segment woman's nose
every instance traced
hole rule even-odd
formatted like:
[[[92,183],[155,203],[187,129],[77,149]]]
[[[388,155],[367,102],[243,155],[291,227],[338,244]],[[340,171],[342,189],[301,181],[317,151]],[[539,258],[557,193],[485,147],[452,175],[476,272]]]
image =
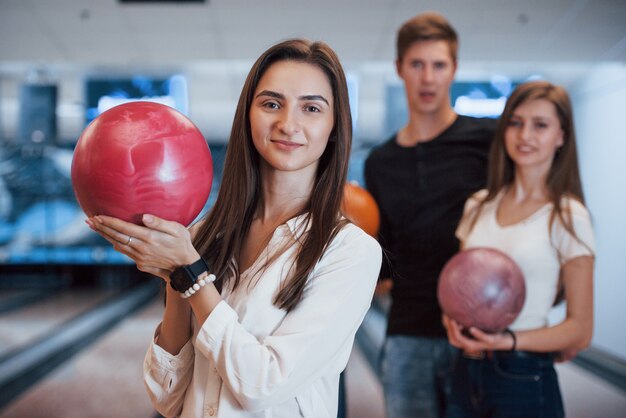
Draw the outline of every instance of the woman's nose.
[[[519,135],[522,140],[528,140],[531,136],[532,132],[532,128],[531,124],[527,123],[524,123],[519,131]]]
[[[279,121],[278,126],[281,131],[288,135],[294,135],[300,131],[300,124],[298,119],[296,115],[289,111],[285,111]]]

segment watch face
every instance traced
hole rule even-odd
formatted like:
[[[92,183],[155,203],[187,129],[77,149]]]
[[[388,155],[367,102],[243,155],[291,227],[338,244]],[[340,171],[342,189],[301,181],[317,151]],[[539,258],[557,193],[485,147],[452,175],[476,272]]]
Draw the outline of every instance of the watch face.
[[[191,277],[187,273],[184,267],[179,267],[173,271],[170,275],[170,284],[174,290],[179,292],[183,292],[193,285],[193,281]]]
[[[170,274],[170,284],[173,289],[179,292],[184,292],[192,286],[194,285],[198,276],[208,270],[208,266],[204,260],[202,258],[189,265],[178,267]]]

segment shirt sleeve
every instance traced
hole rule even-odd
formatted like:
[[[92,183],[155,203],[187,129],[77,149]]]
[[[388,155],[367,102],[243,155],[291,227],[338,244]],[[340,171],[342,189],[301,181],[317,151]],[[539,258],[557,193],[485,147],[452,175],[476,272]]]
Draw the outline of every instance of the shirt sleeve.
[[[456,230],[455,234],[461,243],[465,242],[470,232],[470,228],[471,224],[474,219],[475,211],[480,203],[487,195],[487,191],[488,190],[484,189],[477,192],[468,198],[465,203],[462,217]]]
[[[172,355],[156,344],[161,326],[160,324],[155,331],[155,337],[147,352],[144,361],[144,384],[155,409],[164,416],[175,416],[179,414],[182,408],[186,391],[191,382],[194,357],[194,352],[191,340],[186,343],[177,355]]]
[[[295,396],[317,379],[330,373],[339,373],[344,369],[350,354],[355,334],[371,302],[381,262],[381,249],[377,242],[359,229],[348,224],[346,234],[339,232],[315,268],[310,278],[303,298],[295,309],[287,314],[280,325],[271,335],[258,338],[246,331],[238,321],[237,313],[222,300],[202,325],[195,342],[196,350],[213,360],[223,381],[246,410],[257,411],[279,404]]]
[[[576,236],[573,236],[562,224],[557,218],[553,227],[553,240],[558,252],[560,263],[563,264],[579,256],[594,256],[595,252],[595,240],[590,215],[587,209],[578,201],[570,199],[569,206],[573,226]]]

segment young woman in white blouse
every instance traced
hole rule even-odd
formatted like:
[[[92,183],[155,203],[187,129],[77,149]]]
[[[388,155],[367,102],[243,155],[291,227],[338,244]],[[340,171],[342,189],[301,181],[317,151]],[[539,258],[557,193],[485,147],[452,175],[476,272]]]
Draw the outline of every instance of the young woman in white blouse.
[[[498,125],[490,159],[488,188],[478,192],[467,201],[464,214],[457,231],[463,250],[475,247],[494,247],[508,254],[519,266],[524,274],[527,289],[525,303],[519,316],[505,333],[488,334],[474,328],[468,330],[473,338],[464,335],[458,323],[444,315],[444,320],[450,343],[461,349],[453,371],[451,403],[447,417],[563,417],[563,407],[553,362],[558,353],[577,351],[588,346],[592,338],[593,322],[593,284],[594,244],[590,216],[584,204],[578,167],[572,109],[566,90],[544,81],[535,81],[519,85],[508,100]],[[565,319],[556,325],[548,324],[548,314],[561,289],[564,289],[567,311]]]
[[[140,270],[156,275],[168,283],[163,319],[145,358],[144,371],[145,385],[156,409],[166,417],[336,417],[339,375],[346,365],[357,330],[371,302],[381,262],[381,249],[375,240],[339,215],[351,144],[351,120],[345,76],[336,54],[324,43],[290,39],[266,50],[252,67],[241,94],[229,140],[219,197],[207,217],[188,230],[181,225],[145,214],[142,227],[104,216],[91,217],[87,223],[111,242],[117,250],[133,258]]]

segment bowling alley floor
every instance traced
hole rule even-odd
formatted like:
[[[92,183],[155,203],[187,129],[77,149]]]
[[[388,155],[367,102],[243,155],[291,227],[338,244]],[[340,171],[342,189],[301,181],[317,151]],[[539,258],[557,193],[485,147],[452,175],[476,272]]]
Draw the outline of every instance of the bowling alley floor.
[[[156,301],[125,320],[93,344],[53,371],[1,411],[0,418],[126,418],[154,418],[156,414],[150,404],[142,383],[142,361],[148,343],[162,312],[162,302]],[[557,367],[569,418],[626,418],[626,388],[618,389],[572,363],[568,363]],[[346,371],[346,399],[349,418],[384,418],[383,396],[381,387],[375,373],[359,347],[355,346]],[[30,323],[33,317],[32,311],[25,319]],[[51,306],[57,303],[51,300],[47,303]],[[5,316],[0,316],[1,325]]]

